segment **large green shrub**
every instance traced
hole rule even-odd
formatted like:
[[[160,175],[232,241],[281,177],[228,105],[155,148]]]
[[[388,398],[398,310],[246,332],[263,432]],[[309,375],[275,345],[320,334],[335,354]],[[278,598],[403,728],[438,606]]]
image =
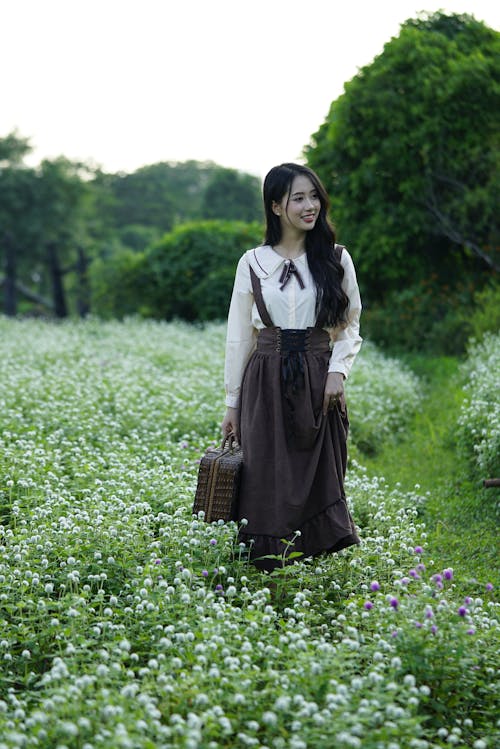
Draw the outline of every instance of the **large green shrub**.
[[[439,355],[460,355],[465,352],[468,340],[473,332],[473,318],[476,311],[473,278],[453,287],[441,284],[435,276],[388,294],[383,301],[366,305],[362,318],[364,334],[386,350],[396,354],[402,351],[417,352],[426,352]]]
[[[436,355],[463,355],[466,351],[468,342],[471,337],[479,339],[487,332],[495,332],[500,329],[500,285],[493,283],[478,290],[474,290],[475,278],[471,278],[453,287],[441,284],[435,276],[388,294],[383,301],[367,304],[363,312],[363,334],[391,353],[410,352],[425,352]]]
[[[145,254],[127,249],[119,249],[110,257],[105,260],[98,258],[92,264],[90,270],[90,277],[92,308],[94,314],[107,319],[112,318],[122,318],[130,315],[139,314],[151,317],[153,311],[148,305],[153,283],[152,277],[147,266]]]
[[[495,333],[500,330],[500,284],[497,282],[487,286],[482,289],[476,294],[474,299],[475,307],[470,321],[471,331],[474,338],[479,339],[487,332]]]
[[[244,251],[262,242],[262,227],[256,223],[216,220],[188,223],[178,227],[153,246],[147,254],[146,259],[155,280],[153,295],[150,302],[154,317],[168,319],[179,318],[190,321],[224,318],[227,313],[237,262]]]

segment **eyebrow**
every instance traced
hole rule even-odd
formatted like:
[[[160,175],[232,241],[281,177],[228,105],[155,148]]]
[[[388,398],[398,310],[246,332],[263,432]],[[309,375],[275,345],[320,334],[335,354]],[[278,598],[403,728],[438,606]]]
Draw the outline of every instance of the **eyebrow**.
[[[304,195],[305,193],[305,191],[297,191],[293,193],[292,192],[291,197],[295,197],[300,195]],[[311,193],[316,193],[318,192],[316,188],[314,188],[309,191]]]

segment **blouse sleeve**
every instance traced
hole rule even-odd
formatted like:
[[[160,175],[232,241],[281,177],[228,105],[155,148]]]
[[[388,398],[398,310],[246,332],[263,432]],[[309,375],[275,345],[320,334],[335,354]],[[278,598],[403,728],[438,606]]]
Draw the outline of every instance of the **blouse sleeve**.
[[[252,309],[254,300],[252,291],[248,261],[244,255],[238,263],[228,317],[225,366],[225,389],[226,395],[225,402],[228,407],[237,407],[239,402],[240,388],[244,370],[249,358],[255,347],[257,332],[252,323]]]
[[[362,307],[353,260],[345,248],[342,250],[341,262],[344,268],[344,277],[341,285],[349,300],[346,324],[330,331],[333,343],[332,352],[329,365],[329,372],[340,372],[347,378],[355,358],[361,347],[362,339],[359,333],[359,323]]]

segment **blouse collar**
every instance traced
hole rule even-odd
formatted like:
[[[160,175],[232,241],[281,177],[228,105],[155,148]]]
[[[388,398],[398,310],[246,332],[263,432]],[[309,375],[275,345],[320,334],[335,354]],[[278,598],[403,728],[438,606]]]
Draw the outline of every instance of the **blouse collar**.
[[[255,248],[249,251],[249,260],[256,274],[259,278],[263,279],[271,275],[281,266],[289,260],[278,253],[269,245],[264,245]],[[304,263],[306,256],[305,252],[297,258],[294,258],[293,261],[296,265]]]

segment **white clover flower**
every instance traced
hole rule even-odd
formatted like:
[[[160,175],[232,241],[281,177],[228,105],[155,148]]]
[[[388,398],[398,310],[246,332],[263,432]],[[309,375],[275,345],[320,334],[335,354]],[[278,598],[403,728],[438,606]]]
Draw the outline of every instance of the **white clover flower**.
[[[277,698],[274,704],[275,710],[281,710],[285,711],[289,709],[291,702],[291,698],[287,695],[282,695]]]
[[[289,745],[290,749],[307,749],[307,745],[303,740],[296,736],[292,736],[290,740]],[[297,730],[299,729],[294,729],[294,724],[292,724],[292,730]]]
[[[261,718],[264,725],[275,725],[277,722],[277,716],[274,712],[270,711],[266,711],[262,714]]]

